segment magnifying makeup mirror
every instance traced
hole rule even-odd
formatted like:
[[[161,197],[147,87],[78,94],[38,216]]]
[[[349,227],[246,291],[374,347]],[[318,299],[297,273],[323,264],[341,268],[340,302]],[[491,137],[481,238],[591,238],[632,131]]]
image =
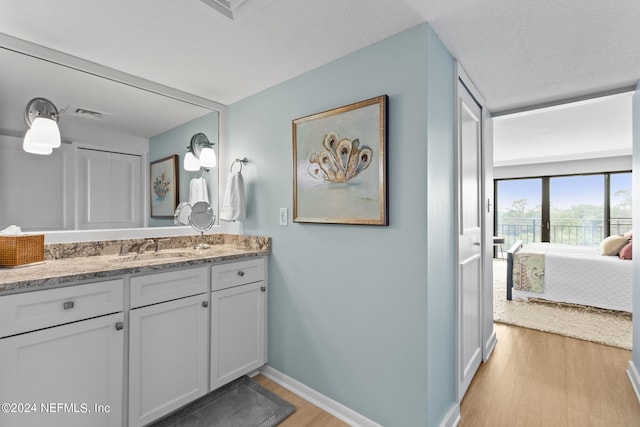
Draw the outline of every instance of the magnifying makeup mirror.
[[[191,211],[188,216],[190,225],[197,231],[201,232],[201,239],[204,240],[204,232],[209,230],[213,225],[215,221],[215,216],[211,206],[208,202],[202,201],[198,201],[191,207]],[[206,249],[210,246],[203,241],[194,247],[196,249]]]

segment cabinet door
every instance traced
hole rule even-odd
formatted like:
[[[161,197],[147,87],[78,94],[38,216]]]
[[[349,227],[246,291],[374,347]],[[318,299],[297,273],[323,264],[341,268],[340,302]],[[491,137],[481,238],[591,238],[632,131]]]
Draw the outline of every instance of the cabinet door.
[[[80,229],[141,227],[142,222],[140,202],[141,162],[140,156],[85,149],[79,148],[78,153],[78,225]]]
[[[5,406],[0,413],[0,425],[4,427],[87,427],[117,427],[122,425],[123,374],[123,313],[117,313],[105,316],[6,338],[0,339],[0,402],[16,405],[7,408],[16,412],[7,412]]]
[[[208,307],[207,294],[202,294],[136,309],[130,311],[130,351],[129,390],[130,396],[129,427],[144,425],[164,415],[205,394],[208,390]]]
[[[4,226],[11,224],[19,224],[23,231],[74,229],[74,181],[73,154],[70,145],[64,145],[45,156],[27,153],[22,148],[23,142],[22,138],[0,135],[0,223]],[[46,215],[42,212],[46,208]]]
[[[218,291],[212,292],[211,325],[211,391],[227,383],[264,365],[266,351],[265,347],[266,323],[266,290],[264,281]]]

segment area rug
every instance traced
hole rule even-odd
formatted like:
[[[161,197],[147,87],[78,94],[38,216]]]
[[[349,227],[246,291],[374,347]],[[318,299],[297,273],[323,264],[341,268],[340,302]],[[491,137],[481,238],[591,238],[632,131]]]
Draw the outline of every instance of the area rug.
[[[152,427],[275,427],[283,420],[295,411],[295,407],[290,403],[264,388],[248,377],[244,376],[199,399],[165,418],[153,424]]]
[[[493,265],[494,269],[493,293],[494,317],[494,322],[509,324],[544,331],[630,350],[632,346],[632,319],[629,313],[604,310],[576,305],[560,304],[537,299],[528,301],[520,300],[506,301],[506,260],[494,259]]]

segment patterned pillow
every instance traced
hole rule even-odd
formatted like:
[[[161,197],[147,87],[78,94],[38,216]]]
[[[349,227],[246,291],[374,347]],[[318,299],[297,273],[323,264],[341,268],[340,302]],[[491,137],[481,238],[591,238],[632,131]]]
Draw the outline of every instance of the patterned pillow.
[[[599,247],[601,255],[614,256],[618,255],[621,248],[629,242],[629,238],[621,235],[614,235],[606,238],[600,243]]]
[[[630,242],[624,246],[623,247],[619,252],[619,255],[620,259],[627,260],[631,260],[632,258],[632,242]]]

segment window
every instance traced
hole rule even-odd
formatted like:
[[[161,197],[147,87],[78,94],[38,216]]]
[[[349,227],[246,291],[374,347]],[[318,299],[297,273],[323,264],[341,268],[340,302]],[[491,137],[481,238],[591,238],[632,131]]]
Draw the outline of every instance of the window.
[[[495,235],[505,238],[505,245],[508,249],[518,240],[522,239],[523,243],[540,242],[542,238],[541,232],[542,178],[529,179],[500,180],[496,182],[496,230]]]
[[[586,246],[598,245],[605,236],[604,220],[605,188],[604,183],[605,175],[578,175],[580,176],[551,177],[549,183],[549,239],[544,241],[557,243]]]
[[[632,229],[632,173],[612,173],[610,176],[610,189],[609,222],[610,228],[609,235],[619,234],[623,234]]]
[[[505,246],[510,247],[519,239],[524,243],[535,242],[548,242],[587,246],[597,246],[604,237],[614,234],[622,234],[632,229],[631,222],[632,193],[631,188],[632,177],[631,172],[599,174],[496,180],[494,189],[496,202],[495,235],[505,238]]]

